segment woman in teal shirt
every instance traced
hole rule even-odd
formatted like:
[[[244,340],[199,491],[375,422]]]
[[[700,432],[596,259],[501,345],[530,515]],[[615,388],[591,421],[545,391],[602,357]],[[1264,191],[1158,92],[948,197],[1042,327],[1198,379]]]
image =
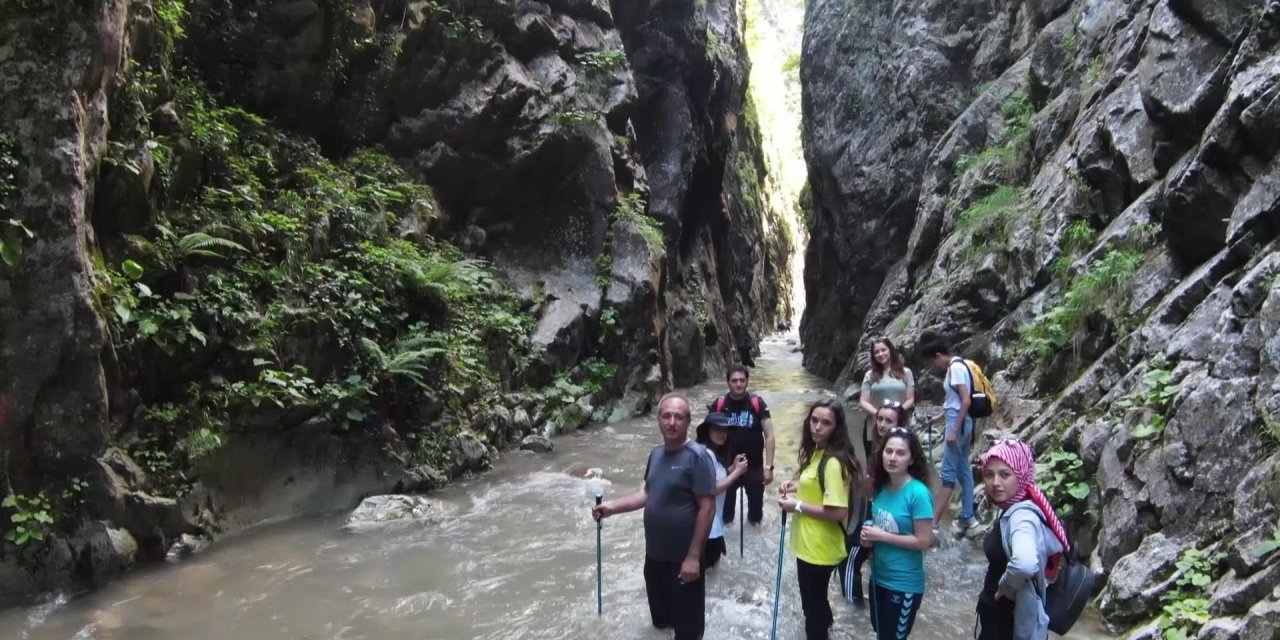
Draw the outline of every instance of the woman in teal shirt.
[[[871,522],[861,528],[861,545],[872,549],[869,615],[878,640],[905,640],[911,631],[925,588],[924,552],[932,545],[933,500],[928,484],[928,468],[919,439],[909,430],[901,427],[889,430],[882,448],[880,458],[873,471],[873,498]]]

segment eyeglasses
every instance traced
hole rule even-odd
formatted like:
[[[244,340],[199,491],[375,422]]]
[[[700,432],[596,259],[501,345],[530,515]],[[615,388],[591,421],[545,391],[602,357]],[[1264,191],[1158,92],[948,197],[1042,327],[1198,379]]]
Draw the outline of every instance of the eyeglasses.
[[[882,400],[882,407],[902,408],[902,403],[894,401],[887,399]]]

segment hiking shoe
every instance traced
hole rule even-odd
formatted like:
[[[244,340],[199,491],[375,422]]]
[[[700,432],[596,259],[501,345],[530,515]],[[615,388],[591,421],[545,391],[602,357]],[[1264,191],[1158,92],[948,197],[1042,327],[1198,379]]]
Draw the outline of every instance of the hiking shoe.
[[[972,517],[967,518],[961,518],[956,521],[957,534],[962,535],[978,525],[976,518]]]

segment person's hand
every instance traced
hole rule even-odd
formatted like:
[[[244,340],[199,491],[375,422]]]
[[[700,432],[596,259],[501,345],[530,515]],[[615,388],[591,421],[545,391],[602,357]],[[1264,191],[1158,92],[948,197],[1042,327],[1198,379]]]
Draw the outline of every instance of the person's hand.
[[[771,484],[773,480],[773,471],[766,467],[763,472],[763,484],[766,485]]]
[[[958,430],[954,429],[950,429],[947,433],[946,441],[947,445],[954,447],[957,443],[958,437]]]
[[[784,495],[795,493],[798,489],[798,485],[796,481],[792,480],[789,480],[782,483],[779,488],[780,494]]]
[[[679,580],[683,585],[697,580],[701,574],[701,568],[699,559],[691,557],[686,557],[682,562],[678,576]]]
[[[730,474],[737,472],[739,469],[744,470],[747,468],[748,462],[745,454],[738,454],[734,459],[728,471]]]
[[[779,499],[779,505],[782,509],[784,511],[789,513],[794,512],[799,501],[785,494]]]
[[[873,525],[864,525],[861,530],[860,543],[865,547],[873,547],[875,543],[884,539],[885,534],[884,530]]]
[[[616,514],[616,511],[612,502],[604,502],[600,504],[592,506],[592,517],[598,522],[605,518]]]
[[[1004,585],[999,585],[995,595],[995,600],[1006,599],[1004,600],[1015,601],[1016,599],[1016,593]]]

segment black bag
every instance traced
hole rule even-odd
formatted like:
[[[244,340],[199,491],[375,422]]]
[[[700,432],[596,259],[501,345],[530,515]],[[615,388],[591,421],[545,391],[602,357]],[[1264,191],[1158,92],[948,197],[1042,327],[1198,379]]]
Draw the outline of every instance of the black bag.
[[[1092,598],[1099,576],[1090,570],[1088,566],[1079,559],[1073,545],[1072,549],[1062,555],[1061,564],[1056,579],[1046,587],[1045,610],[1049,618],[1049,629],[1056,634],[1065,635],[1079,618],[1082,612]]]

